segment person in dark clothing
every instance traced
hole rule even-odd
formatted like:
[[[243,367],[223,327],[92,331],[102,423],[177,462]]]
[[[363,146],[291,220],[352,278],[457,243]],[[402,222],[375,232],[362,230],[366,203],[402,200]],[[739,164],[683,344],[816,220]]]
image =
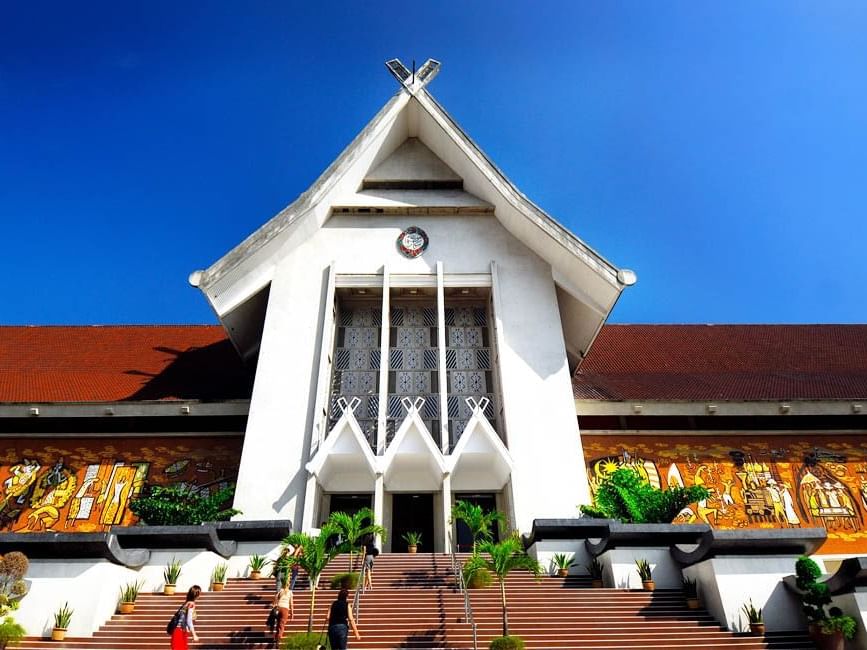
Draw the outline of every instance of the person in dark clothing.
[[[328,620],[328,637],[332,650],[344,650],[348,648],[348,636],[349,628],[352,628],[355,640],[361,640],[351,609],[348,602],[348,590],[344,588],[340,590],[337,598],[331,605]]]

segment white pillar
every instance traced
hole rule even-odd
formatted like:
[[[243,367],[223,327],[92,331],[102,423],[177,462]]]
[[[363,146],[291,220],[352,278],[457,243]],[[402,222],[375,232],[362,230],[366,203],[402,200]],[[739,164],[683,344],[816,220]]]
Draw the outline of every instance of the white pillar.
[[[375,486],[373,502],[374,522],[379,525],[384,525],[383,521],[384,505],[384,478],[382,474],[377,474],[375,481]],[[381,536],[377,534],[375,537],[375,544],[378,548],[382,548],[382,541]]]
[[[387,391],[388,385],[389,355],[390,319],[390,280],[387,266],[383,266],[383,290],[381,320],[381,349],[379,383],[379,402],[376,438],[376,454],[381,456],[385,452],[387,433],[387,402],[388,396]]]
[[[300,530],[302,532],[308,532],[314,525],[314,515],[316,507],[317,495],[317,478],[312,474],[308,472],[305,495],[303,514]]]
[[[450,444],[448,426],[447,381],[446,356],[446,339],[445,332],[446,328],[444,312],[444,286],[443,265],[442,261],[436,261],[437,296],[438,350],[439,381],[440,425],[441,451],[445,454],[450,453]]]
[[[445,473],[443,479],[442,490],[443,508],[442,506],[443,518],[444,544],[443,547],[445,553],[451,553],[451,548],[450,540],[451,534],[451,513],[452,509],[451,502],[452,498],[451,494],[450,477],[450,473]]]

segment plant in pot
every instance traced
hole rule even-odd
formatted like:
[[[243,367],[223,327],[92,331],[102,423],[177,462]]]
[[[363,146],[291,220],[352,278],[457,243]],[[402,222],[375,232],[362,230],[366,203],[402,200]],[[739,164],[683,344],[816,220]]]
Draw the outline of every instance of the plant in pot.
[[[842,610],[836,607],[829,608],[829,616],[822,621],[819,625],[821,637],[818,640],[819,647],[823,650],[843,650],[845,644],[845,640],[851,640],[855,636],[857,625],[854,618],[843,614]]]
[[[360,576],[359,572],[342,572],[334,575],[330,581],[330,587],[333,589],[340,589],[344,588],[350,591],[354,591],[357,587]]]
[[[260,578],[264,567],[267,562],[267,558],[257,554],[253,554],[250,558],[248,566],[250,570],[249,575],[250,579],[256,580]]]
[[[19,641],[23,639],[26,633],[25,629],[10,616],[6,616],[0,623],[0,649],[5,649],[7,645],[11,646],[16,645]]]
[[[407,543],[408,553],[412,554],[416,553],[418,548],[421,544],[422,534],[416,531],[410,531],[402,535],[402,539]]]
[[[164,595],[174,595],[176,590],[177,581],[181,573],[181,562],[174,557],[171,562],[166,565],[164,571],[164,586],[163,591]]]
[[[576,565],[573,559],[574,554],[557,553],[553,557],[552,561],[554,566],[556,569],[556,575],[559,577],[566,577],[570,568]]]
[[[228,564],[222,563],[217,565],[212,572],[211,581],[211,591],[223,591],[226,582],[228,570]]]
[[[68,605],[68,601],[54,613],[54,625],[51,636],[52,640],[57,641],[63,641],[72,618],[73,611]]]
[[[647,591],[655,591],[655,583],[652,578],[652,569],[648,561],[642,558],[643,559],[636,559],[635,562],[638,574],[642,583],[642,588]]]
[[[700,606],[697,589],[697,581],[686,577],[682,578],[682,586],[687,605],[689,609],[698,609]]]
[[[762,636],[765,632],[765,624],[763,620],[762,612],[761,608],[755,608],[751,600],[742,606],[742,610],[747,617],[749,623],[751,634],[758,636]]]
[[[135,606],[135,602],[143,586],[143,582],[131,582],[122,587],[120,591],[120,599],[119,609],[120,613],[124,614],[133,613]]]
[[[462,573],[464,582],[467,588],[474,589],[478,589],[488,587],[492,582],[492,576],[483,558],[478,555],[473,555],[466,560],[462,568]]]
[[[597,559],[593,559],[591,564],[585,566],[591,578],[591,584],[592,588],[603,588],[603,564]]]

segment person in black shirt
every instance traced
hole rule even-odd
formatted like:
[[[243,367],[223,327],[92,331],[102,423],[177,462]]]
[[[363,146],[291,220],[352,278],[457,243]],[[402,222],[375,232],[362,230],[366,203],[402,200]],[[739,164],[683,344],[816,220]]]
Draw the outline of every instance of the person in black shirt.
[[[356,640],[361,640],[351,609],[348,603],[348,590],[344,588],[340,590],[336,600],[331,604],[328,621],[328,637],[332,650],[344,650],[348,648],[348,634],[350,626]]]

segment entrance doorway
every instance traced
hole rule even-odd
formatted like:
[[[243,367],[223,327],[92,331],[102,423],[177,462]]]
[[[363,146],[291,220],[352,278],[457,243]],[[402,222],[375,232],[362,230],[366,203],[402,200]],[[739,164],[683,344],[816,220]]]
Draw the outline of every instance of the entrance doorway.
[[[412,531],[422,533],[421,549],[428,553],[434,549],[434,527],[433,494],[428,493],[424,494],[392,494],[392,528],[390,532],[392,552],[407,552],[407,544],[401,537],[406,533]]]
[[[495,494],[455,494],[455,501],[465,501],[478,506],[486,513],[496,510],[496,498]],[[456,552],[471,552],[473,541],[471,531],[464,521],[458,521],[456,524]],[[492,530],[493,540],[495,543],[500,541],[498,525],[495,524]]]
[[[330,497],[330,506],[329,513],[339,512],[343,512],[350,516],[353,515],[363,508],[371,508],[372,498],[372,494],[332,494]]]

